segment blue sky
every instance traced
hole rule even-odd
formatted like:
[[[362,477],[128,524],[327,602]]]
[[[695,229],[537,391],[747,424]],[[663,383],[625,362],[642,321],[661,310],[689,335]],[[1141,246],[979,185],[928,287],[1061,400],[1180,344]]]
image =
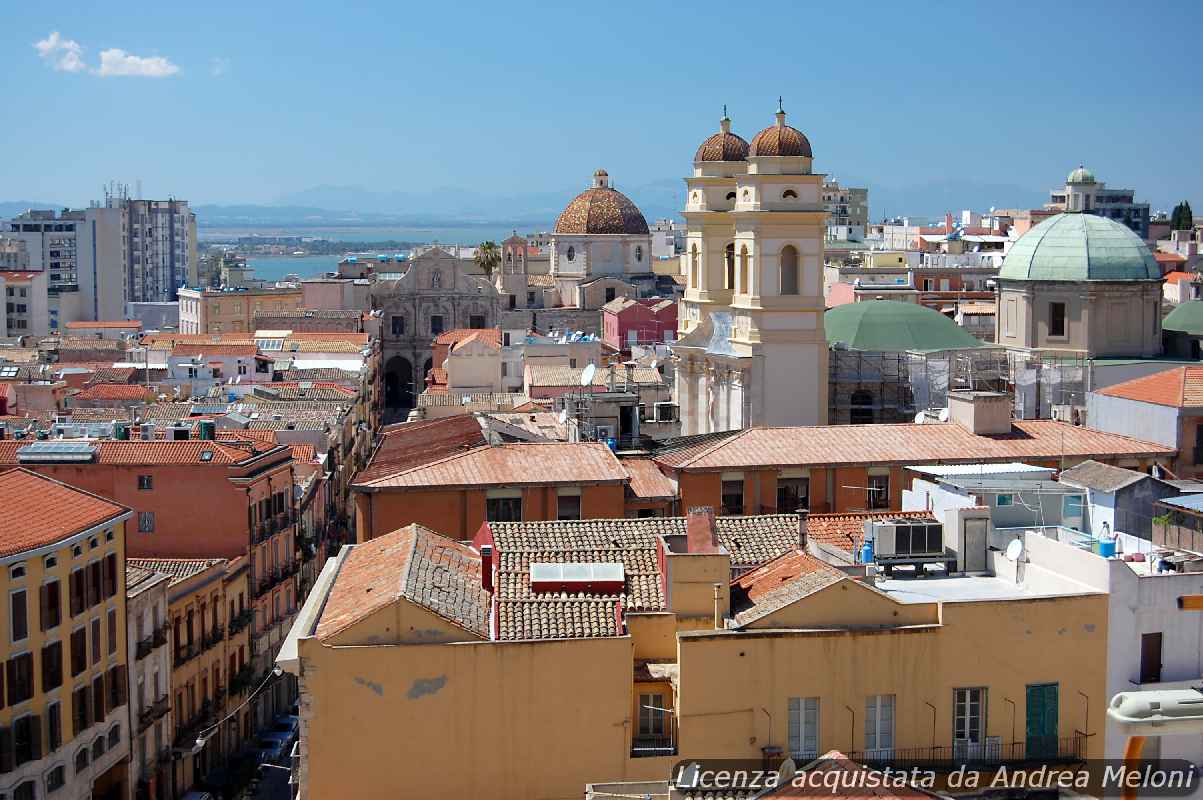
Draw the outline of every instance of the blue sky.
[[[498,194],[577,188],[599,164],[627,186],[684,176],[697,143],[716,128],[723,102],[745,139],[769,123],[780,93],[792,122],[812,139],[818,169],[893,188],[954,179],[1046,191],[1081,161],[1112,185],[1133,187],[1156,208],[1185,196],[1203,213],[1201,30],[1203,4],[1192,0],[1145,5],[1128,2],[950,3],[833,3],[421,3],[95,3],[17,4],[5,11],[0,50],[7,124],[1,127],[0,198],[84,203],[108,180],[143,181],[145,196],[175,195],[202,202],[270,202],[281,195],[320,184],[359,185],[383,191],[457,187]]]

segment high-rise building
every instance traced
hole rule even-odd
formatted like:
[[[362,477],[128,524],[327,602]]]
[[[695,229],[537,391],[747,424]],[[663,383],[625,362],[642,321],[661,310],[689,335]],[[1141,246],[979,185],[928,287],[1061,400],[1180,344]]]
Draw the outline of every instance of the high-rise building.
[[[127,258],[126,265],[128,296],[129,302],[162,302],[176,299],[176,291],[183,285],[196,285],[198,278],[197,235],[196,216],[189,208],[187,201],[170,199],[166,201],[133,199],[122,196],[108,196],[105,207],[122,209],[125,217]]]
[[[827,227],[827,236],[828,240],[849,241],[863,241],[868,223],[868,188],[843,187],[833,179],[823,182],[822,189],[824,206],[828,214]]]

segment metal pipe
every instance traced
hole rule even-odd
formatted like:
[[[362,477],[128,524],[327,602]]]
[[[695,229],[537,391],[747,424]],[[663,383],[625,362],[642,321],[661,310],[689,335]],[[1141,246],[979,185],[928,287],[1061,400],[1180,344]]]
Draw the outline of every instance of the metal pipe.
[[[713,583],[714,614],[714,629],[718,630],[722,628],[722,622],[720,598],[721,583]]]

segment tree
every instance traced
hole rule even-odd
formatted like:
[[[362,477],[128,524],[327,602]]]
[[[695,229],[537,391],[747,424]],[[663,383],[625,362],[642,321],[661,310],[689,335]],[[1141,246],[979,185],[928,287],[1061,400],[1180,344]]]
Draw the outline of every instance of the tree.
[[[490,239],[478,245],[475,257],[475,261],[487,278],[491,279],[494,269],[500,264],[501,258],[500,251],[497,244]]]
[[[1172,230],[1190,230],[1193,226],[1193,213],[1189,202],[1185,200],[1175,206],[1172,212],[1170,223]]]

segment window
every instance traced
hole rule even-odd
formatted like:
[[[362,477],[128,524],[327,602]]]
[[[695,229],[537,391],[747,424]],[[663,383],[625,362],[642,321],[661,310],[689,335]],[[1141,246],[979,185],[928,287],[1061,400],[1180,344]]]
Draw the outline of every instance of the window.
[[[76,773],[81,773],[87,769],[89,762],[89,753],[86,747],[77,752],[75,759],[75,769]]]
[[[635,251],[635,258],[637,262],[642,262],[643,251],[641,246],[636,246]]]
[[[557,520],[581,520],[581,503],[579,494],[560,494],[557,498]]]
[[[431,288],[441,288],[442,282],[442,272],[436,269],[432,272],[431,277]]]
[[[570,262],[574,261],[575,257],[575,249],[573,246],[569,246],[566,252],[566,259]]]
[[[782,249],[780,257],[780,295],[799,295],[798,258],[797,250],[792,245],[788,245]]]
[[[784,199],[797,199],[798,196],[796,191],[792,189],[787,189],[783,192],[782,197]]]
[[[966,745],[979,745],[983,743],[985,734],[986,689],[981,687],[954,689],[954,726],[953,733],[954,747]],[[982,754],[973,754],[980,758]]]
[[[27,590],[22,589],[10,593],[11,631],[12,642],[24,641],[28,636]]]
[[[791,697],[788,706],[788,728],[790,757],[796,759],[813,759],[818,757],[819,727],[819,697],[800,698]]]
[[[109,731],[108,736],[108,748],[112,749],[119,746],[121,740],[120,723],[115,723]]]
[[[102,722],[105,715],[105,681],[103,675],[98,675],[92,680],[91,689],[92,716],[93,722]]]
[[[640,693],[639,698],[639,736],[661,737],[666,735],[667,710],[665,704],[664,695],[656,693]]]
[[[485,322],[485,315],[473,314],[469,316],[469,329],[482,329],[486,327]]]
[[[1009,494],[1000,494],[996,496],[995,506],[1000,507],[1004,507],[1013,505],[1013,495]]]
[[[24,702],[33,696],[33,658],[31,653],[23,653],[8,660],[6,667],[7,688],[8,692],[7,701],[10,706]]]
[[[434,336],[441,334],[444,330],[444,317],[441,315],[432,315],[430,319],[430,333]]]
[[[48,704],[46,712],[48,741],[48,751],[52,752],[60,748],[63,744],[61,710],[62,705],[59,701]]]
[[[70,578],[70,611],[72,616],[76,616],[80,614],[85,610],[86,604],[86,570],[82,568],[72,571]]]
[[[101,625],[99,618],[91,620],[92,658],[92,663],[95,664],[99,662],[101,657],[101,643],[100,639]]]
[[[1049,305],[1049,330],[1048,335],[1052,337],[1062,337],[1066,336],[1066,304],[1063,302],[1051,302]]]
[[[62,685],[63,677],[63,666],[62,643],[57,641],[43,646],[41,653],[42,690],[45,693],[57,688]]]
[[[93,742],[92,749],[92,760],[94,761],[102,757],[105,751],[105,742],[104,737],[99,737]]]
[[[609,302],[615,299],[616,295],[616,291],[614,287],[607,287],[605,290],[605,301]]]
[[[29,780],[18,785],[13,792],[13,800],[36,800],[36,782]]]
[[[699,288],[699,257],[697,245],[696,244],[691,247],[690,260],[690,270],[689,287],[695,288]]]
[[[153,475],[138,475],[138,489],[144,491],[153,490]]]
[[[153,533],[155,528],[155,517],[154,512],[148,511],[138,511],[138,533]]]
[[[851,425],[872,424],[875,420],[875,404],[873,394],[866,390],[857,390],[851,393],[849,404],[849,420]]]
[[[405,317],[402,315],[391,315],[391,329],[392,335],[397,337],[405,335]]]
[[[65,767],[60,764],[51,769],[46,776],[46,789],[47,793],[52,793],[64,787],[65,785]]]
[[[871,760],[893,758],[894,714],[894,695],[874,695],[867,697],[865,719],[865,757]]]
[[[86,629],[82,627],[72,632],[70,639],[71,674],[74,678],[84,672],[87,667],[86,636]]]
[[[107,616],[107,651],[109,655],[113,655],[117,652],[118,638],[117,611],[114,609],[109,609]]]
[[[793,513],[799,509],[809,509],[809,479],[805,477],[793,477],[791,478],[779,478],[777,482],[777,513]]]
[[[868,476],[867,497],[867,507],[871,509],[888,509],[890,505],[890,483],[888,474],[881,474]]]
[[[14,565],[10,569],[10,576],[12,580],[16,580],[24,578],[26,574],[26,568],[24,563],[19,563]]]
[[[726,515],[743,515],[743,478],[722,480],[721,487],[721,514]]]
[[[1083,499],[1081,495],[1066,495],[1063,499],[1063,506],[1062,513],[1063,521],[1076,518],[1080,521],[1083,516]]]
[[[736,270],[735,245],[732,242],[726,245],[724,253],[724,289],[735,290]]]
[[[522,501],[521,496],[515,497],[500,497],[488,498],[486,502],[486,520],[493,522],[517,522],[522,520]]]

